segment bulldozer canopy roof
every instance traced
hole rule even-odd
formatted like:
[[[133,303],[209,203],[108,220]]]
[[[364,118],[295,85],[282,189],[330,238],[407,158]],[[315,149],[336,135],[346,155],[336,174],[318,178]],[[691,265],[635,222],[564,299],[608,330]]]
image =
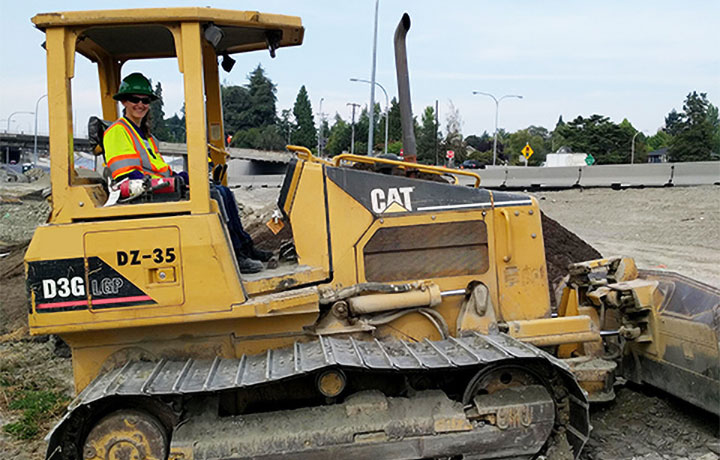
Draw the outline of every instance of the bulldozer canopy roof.
[[[271,32],[277,40],[277,47],[301,45],[304,31],[300,17],[261,13],[254,11],[239,11],[200,7],[162,8],[41,13],[31,18],[36,27],[44,31],[53,27],[68,27],[78,31],[78,52],[92,59],[99,49],[119,60],[176,56],[173,35],[166,26],[177,25],[183,22],[198,22],[205,25],[212,23],[223,31],[223,37],[215,48],[218,54],[267,49],[267,32]]]

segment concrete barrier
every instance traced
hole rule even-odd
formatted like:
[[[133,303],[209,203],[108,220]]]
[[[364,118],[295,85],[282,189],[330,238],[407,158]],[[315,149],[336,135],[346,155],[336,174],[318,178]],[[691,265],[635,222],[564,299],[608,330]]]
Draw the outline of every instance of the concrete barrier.
[[[649,186],[656,187],[670,185],[670,181],[672,170],[671,165],[666,163],[661,163],[657,164],[615,165],[598,165],[581,167],[579,185],[583,187],[634,187]]]
[[[701,185],[711,185],[715,184],[720,185],[720,162],[716,161],[714,162],[696,162],[676,163],[672,165],[674,170],[672,176],[672,184],[678,186]]]
[[[507,178],[504,186],[511,188],[519,188],[523,187],[538,188],[571,188],[577,185],[579,180],[579,167],[575,166],[570,166],[566,167],[509,167],[507,170]]]
[[[484,169],[470,170],[481,176],[481,187],[492,188],[498,188],[502,186],[506,180],[506,172],[504,168],[488,168]],[[472,185],[475,181],[465,176],[457,176],[461,184],[466,185]]]

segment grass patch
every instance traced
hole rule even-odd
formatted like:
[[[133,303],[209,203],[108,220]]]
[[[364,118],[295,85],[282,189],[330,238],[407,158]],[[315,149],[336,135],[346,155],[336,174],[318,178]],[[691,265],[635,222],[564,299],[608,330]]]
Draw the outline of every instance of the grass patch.
[[[0,433],[7,433],[13,438],[31,447],[35,441],[39,443],[45,433],[56,418],[61,415],[71,398],[67,395],[71,394],[69,386],[70,364],[69,360],[56,359],[48,342],[38,343],[30,341],[0,342],[0,410],[3,414],[3,419],[7,420],[4,414],[11,415],[12,422],[4,424],[0,423]]]
[[[69,401],[69,398],[57,392],[42,390],[24,390],[18,393],[17,399],[13,399],[9,404],[9,408],[13,410],[22,410],[22,417],[16,422],[9,423],[3,426],[3,430],[19,439],[31,439],[38,435],[41,428],[41,424],[51,417],[56,415],[64,409]]]

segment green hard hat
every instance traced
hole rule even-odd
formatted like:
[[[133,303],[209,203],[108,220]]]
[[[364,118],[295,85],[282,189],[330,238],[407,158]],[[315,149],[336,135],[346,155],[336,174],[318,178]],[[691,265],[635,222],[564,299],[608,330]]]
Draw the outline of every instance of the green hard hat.
[[[152,100],[156,100],[157,98],[152,89],[150,82],[143,74],[137,72],[128,75],[122,80],[118,92],[112,97],[116,100],[122,100],[124,95],[129,95],[136,94],[149,96]]]

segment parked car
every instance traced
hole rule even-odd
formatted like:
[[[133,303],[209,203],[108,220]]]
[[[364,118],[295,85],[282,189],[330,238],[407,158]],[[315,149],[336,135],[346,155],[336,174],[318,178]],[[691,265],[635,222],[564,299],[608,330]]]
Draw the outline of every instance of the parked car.
[[[459,168],[462,169],[485,169],[485,164],[477,160],[475,160],[469,159],[471,160],[466,160],[461,164]]]

